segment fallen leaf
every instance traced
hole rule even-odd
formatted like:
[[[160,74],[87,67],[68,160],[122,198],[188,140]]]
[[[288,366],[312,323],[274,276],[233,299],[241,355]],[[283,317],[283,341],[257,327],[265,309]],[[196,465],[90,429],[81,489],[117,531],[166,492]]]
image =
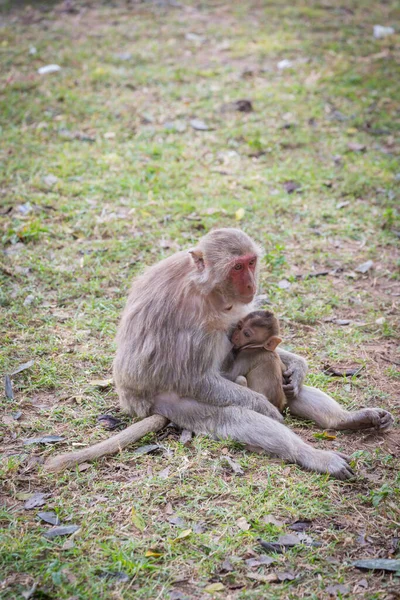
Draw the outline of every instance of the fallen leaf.
[[[53,435],[47,435],[49,436],[44,436],[36,438],[30,438],[23,441],[24,445],[29,445],[37,443],[41,443],[46,444],[55,443],[63,441],[65,438],[61,436]]]
[[[234,568],[230,559],[226,557],[222,564],[220,570],[222,572],[226,572],[226,573],[234,571]]]
[[[264,575],[263,574],[248,572],[250,573],[246,573],[246,577],[249,579],[257,581],[263,583],[275,583],[279,582],[279,579],[276,573],[271,573]]]
[[[132,58],[132,54],[129,52],[120,52],[122,53],[117,53],[113,56],[116,56],[114,57],[122,61],[127,61],[131,59]]]
[[[131,512],[131,519],[133,524],[139,531],[143,532],[146,526],[146,524],[144,518],[136,511],[135,507],[132,507]]]
[[[195,523],[193,526],[193,532],[196,534],[200,534],[204,533],[205,529],[205,524],[200,522],[201,523]]]
[[[293,522],[293,523],[289,525],[289,529],[290,529],[297,532],[302,532],[308,529],[312,526],[312,521],[307,519],[302,519],[304,520],[297,520]]]
[[[154,550],[147,550],[145,553],[145,557],[152,557],[157,558],[162,556],[162,553],[158,551]]]
[[[52,174],[50,174],[44,177],[43,176],[43,180],[46,185],[50,187],[54,185],[58,182],[58,177]]]
[[[161,446],[157,444],[148,444],[150,445],[145,445],[138,448],[134,450],[134,454],[138,455],[147,454],[160,450],[162,450],[162,446]]]
[[[346,326],[350,324],[351,322],[351,320],[345,319],[334,319],[333,322],[334,323],[337,325],[342,326]]]
[[[14,399],[13,389],[11,379],[9,375],[6,375],[4,380],[5,390],[5,394],[6,398],[10,399]]]
[[[370,270],[372,267],[373,269],[374,264],[372,260],[367,260],[369,261],[364,262],[354,269],[357,272],[364,274]]]
[[[244,475],[244,471],[240,465],[231,458],[229,456],[225,456],[221,459],[226,462],[227,462],[235,474],[240,475]]]
[[[279,554],[283,554],[284,548],[282,545],[272,542],[268,542],[258,538],[258,541],[264,550],[268,552],[275,552]]]
[[[110,387],[113,383],[113,378],[108,378],[110,379],[103,379],[105,380],[97,379],[89,381],[89,385],[95,386],[96,387],[105,388]]]
[[[80,529],[80,527],[76,525],[69,525],[67,526],[61,526],[50,529],[44,533],[44,537],[48,539],[53,539],[60,536],[70,535],[74,533]]]
[[[236,521],[236,525],[243,531],[247,531],[249,530],[251,526],[250,525],[247,521],[245,517],[241,517]]]
[[[161,479],[167,479],[169,476],[170,471],[170,467],[166,467],[165,469],[158,473],[158,477]]]
[[[83,472],[87,470],[93,466],[91,463],[85,462],[78,465],[78,470],[79,472]]]
[[[341,584],[332,584],[334,585],[330,585],[324,590],[330,595],[328,596],[337,597],[342,597],[343,595],[347,595],[349,592],[349,588],[347,585]]]
[[[186,595],[181,591],[177,589],[174,589],[169,592],[169,600],[190,600],[188,596]]]
[[[285,534],[281,536],[280,536],[277,541],[278,544],[287,547],[293,547],[299,544],[300,542],[299,537],[295,534]]]
[[[222,591],[226,588],[225,587],[222,583],[218,582],[217,583],[213,583],[208,585],[204,588],[204,591],[210,594],[214,594],[213,593]]]
[[[293,572],[289,571],[278,571],[276,574],[277,577],[280,582],[288,581],[293,580],[295,579],[295,575]]]
[[[185,34],[185,38],[188,42],[189,41],[197,43],[202,43],[206,38],[202,36],[192,32],[188,32]]]
[[[332,441],[336,439],[338,437],[335,435],[329,434],[329,433],[325,431],[321,433],[315,433],[313,434],[316,439],[319,439]]]
[[[297,182],[293,181],[288,181],[284,182],[283,186],[285,190],[288,194],[292,194],[293,193],[297,190],[301,188],[301,184]]]
[[[207,131],[211,128],[202,120],[198,119],[192,119],[190,122],[191,127],[196,130],[199,131]]]
[[[168,518],[168,522],[172,524],[173,525],[180,527],[184,527],[185,525],[185,521],[180,517],[176,515],[174,515]]]
[[[273,563],[277,561],[276,560],[268,556],[259,556],[256,558],[251,558],[246,560],[245,563],[250,567],[257,567],[263,565],[268,566]]]
[[[288,280],[284,279],[280,281],[279,280],[278,284],[277,284],[279,288],[284,290],[286,289],[290,289],[291,285],[291,284]]]
[[[30,510],[34,508],[42,506],[46,504],[46,498],[50,497],[50,494],[47,494],[38,492],[33,494],[25,501],[24,508],[26,510]]]
[[[348,149],[353,152],[363,152],[366,150],[366,146],[363,144],[362,144],[355,142],[352,142],[348,143]]]
[[[35,298],[35,296],[31,294],[25,298],[25,299],[23,303],[24,306],[30,306],[33,302]]]
[[[113,430],[122,425],[121,421],[115,417],[109,414],[105,414],[97,417],[97,422],[101,424],[105,429],[109,430]]]
[[[165,507],[164,510],[165,514],[172,515],[173,513],[173,508],[171,503],[169,502],[168,502]]]
[[[385,317],[381,317],[377,319],[376,318],[375,323],[379,325],[383,325],[384,324],[386,320]]]
[[[172,542],[170,543],[174,543],[179,541],[188,537],[192,534],[192,529],[188,529],[183,531],[177,536],[177,537],[170,541]]]
[[[272,515],[269,514],[264,516],[263,515],[262,519],[264,523],[275,525],[277,527],[283,527],[284,523]]]
[[[394,572],[398,571],[400,575],[400,559],[367,559],[363,560],[358,560],[350,564],[359,569],[368,570],[381,570],[390,572]]]
[[[244,208],[239,208],[235,213],[235,219],[238,221],[242,220],[245,214],[245,212]]]
[[[39,512],[37,513],[37,517],[43,521],[54,526],[60,524],[60,521],[58,515],[53,511],[50,511],[46,512]]]
[[[35,361],[34,360],[30,360],[25,363],[22,364],[18,367],[12,372],[10,373],[10,377],[12,377],[21,372],[33,366]]]

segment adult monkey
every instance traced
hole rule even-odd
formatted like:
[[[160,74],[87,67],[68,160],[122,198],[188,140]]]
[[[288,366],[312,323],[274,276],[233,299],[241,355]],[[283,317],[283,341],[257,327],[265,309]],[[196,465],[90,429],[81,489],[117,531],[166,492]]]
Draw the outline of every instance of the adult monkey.
[[[223,438],[228,437],[263,449],[269,454],[318,472],[328,473],[340,479],[350,478],[353,474],[345,456],[338,453],[314,449],[282,424],[282,415],[262,395],[223,378],[220,372],[221,365],[230,348],[227,333],[230,327],[248,312],[256,291],[261,251],[244,232],[234,229],[220,229],[211,232],[201,239],[197,247],[189,252],[179,252],[151,267],[142,275],[134,280],[118,330],[114,376],[122,408],[141,417],[152,416],[94,447],[51,459],[46,468],[55,471],[115,451],[138,439],[138,426],[145,433],[166,423],[164,417],[187,429]],[[374,428],[386,430],[392,423],[391,414],[381,409],[364,409],[350,414],[322,392],[301,386],[307,369],[305,361],[293,354],[279,350],[280,357],[287,369],[289,404],[292,413],[313,420],[323,427],[346,429]]]

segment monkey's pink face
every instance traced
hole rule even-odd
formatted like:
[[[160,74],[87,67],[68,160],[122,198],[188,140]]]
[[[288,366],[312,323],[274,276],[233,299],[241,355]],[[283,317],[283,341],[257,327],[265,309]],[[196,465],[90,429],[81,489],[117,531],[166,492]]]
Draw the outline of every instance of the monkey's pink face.
[[[232,266],[229,275],[229,280],[234,290],[236,299],[243,304],[247,304],[252,301],[256,292],[256,277],[257,255],[247,255],[235,258],[232,262]]]

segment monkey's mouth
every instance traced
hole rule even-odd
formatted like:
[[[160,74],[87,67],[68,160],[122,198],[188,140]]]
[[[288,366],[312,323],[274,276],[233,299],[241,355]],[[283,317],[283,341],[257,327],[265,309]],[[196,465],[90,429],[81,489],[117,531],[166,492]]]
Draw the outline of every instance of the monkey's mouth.
[[[230,340],[234,347],[235,348],[239,347],[238,341],[239,343],[238,337],[235,331],[232,335]]]
[[[252,294],[240,296],[239,301],[244,304],[248,304],[251,303],[254,297],[254,296],[253,292]]]

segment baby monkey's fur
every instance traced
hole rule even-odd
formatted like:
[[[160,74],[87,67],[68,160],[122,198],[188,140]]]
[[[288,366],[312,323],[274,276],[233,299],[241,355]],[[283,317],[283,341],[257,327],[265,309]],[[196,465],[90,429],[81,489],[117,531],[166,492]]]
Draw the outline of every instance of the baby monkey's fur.
[[[228,378],[246,386],[246,382],[242,377],[246,378],[248,387],[253,390],[266,396],[269,401],[282,412],[287,403],[286,397],[283,388],[283,373],[286,368],[275,350],[281,342],[279,322],[273,312],[260,310],[252,312],[239,322],[233,332],[231,338],[233,345],[234,364],[228,374]]]

